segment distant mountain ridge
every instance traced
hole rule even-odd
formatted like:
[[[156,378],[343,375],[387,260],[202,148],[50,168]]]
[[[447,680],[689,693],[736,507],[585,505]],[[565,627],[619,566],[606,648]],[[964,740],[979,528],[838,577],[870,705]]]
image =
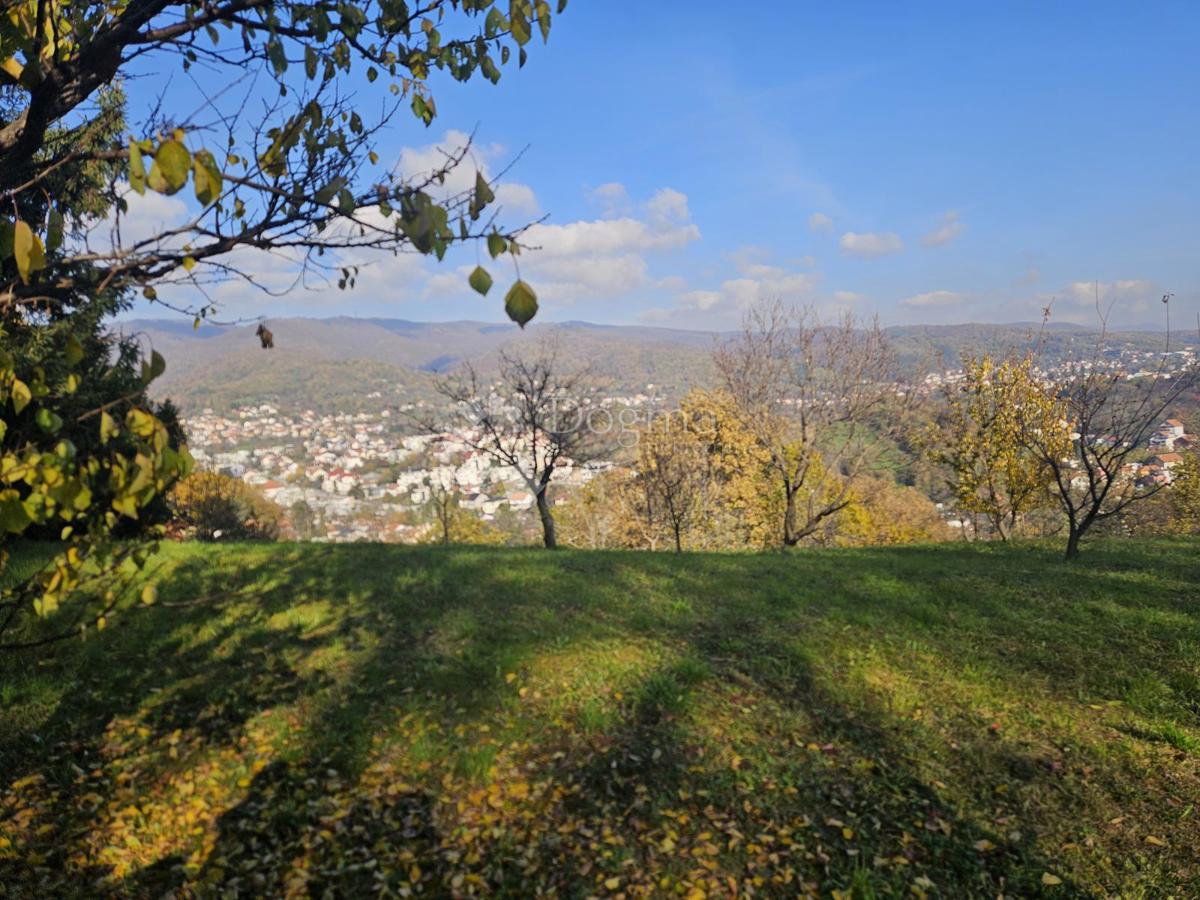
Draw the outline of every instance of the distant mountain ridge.
[[[434,378],[468,360],[489,369],[500,350],[556,335],[572,363],[586,363],[611,380],[618,391],[637,392],[652,384],[669,395],[712,381],[711,349],[726,333],[634,325],[607,325],[576,321],[532,325],[523,332],[512,325],[474,321],[430,322],[341,316],[321,319],[299,317],[270,319],[276,348],[264,352],[254,334],[256,325],[220,326],[202,323],[198,329],[181,319],[135,319],[116,322],[113,330],[141,338],[168,359],[167,374],[155,385],[157,394],[174,398],[186,409],[208,406],[219,408],[270,401],[352,409],[379,406],[379,393],[393,400],[431,398]],[[964,351],[1001,353],[1031,343],[1042,328],[1040,322],[1003,325],[968,324],[891,326],[886,331],[904,362],[910,364],[953,365]],[[1050,355],[1068,354],[1093,342],[1096,333],[1078,325],[1050,324],[1042,338]],[[1161,345],[1163,335],[1143,332],[1111,334],[1110,340],[1150,348]]]

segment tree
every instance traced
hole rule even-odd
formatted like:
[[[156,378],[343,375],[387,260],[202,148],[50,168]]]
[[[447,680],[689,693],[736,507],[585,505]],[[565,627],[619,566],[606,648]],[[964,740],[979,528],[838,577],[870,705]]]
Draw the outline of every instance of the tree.
[[[255,269],[266,259],[285,260],[301,285],[314,276],[353,288],[359,267],[374,252],[443,256],[454,242],[481,241],[492,258],[520,253],[522,227],[502,227],[494,215],[495,181],[478,171],[463,184],[450,177],[469,160],[469,146],[452,151],[434,172],[398,173],[375,150],[378,135],[406,108],[427,128],[437,114],[431,81],[436,72],[460,82],[481,76],[494,84],[512,55],[523,66],[535,30],[546,40],[554,17],[546,0],[511,0],[504,11],[491,0],[337,3],[322,0],[30,0],[6,4],[0,27],[0,320],[7,335],[22,327],[55,326],[42,360],[22,359],[0,347],[0,532],[18,536],[34,526],[62,536],[62,552],[35,578],[0,593],[0,633],[27,609],[47,616],[70,594],[95,581],[98,604],[111,592],[99,585],[128,556],[143,560],[146,548],[114,540],[114,528],[143,518],[191,463],[140,395],[109,396],[80,412],[71,398],[104,391],[80,367],[86,325],[81,316],[140,292],[147,300],[202,320],[219,311],[207,291],[215,283],[234,278],[258,285]],[[124,75],[149,66],[164,74],[173,63],[202,74],[190,82],[163,78],[164,93],[131,122],[120,87]],[[150,192],[184,198],[185,214],[152,234],[131,234],[123,225],[130,195]],[[536,294],[518,277],[504,298],[508,316],[523,326],[537,311]],[[140,367],[141,389],[166,368],[162,357],[152,352]],[[479,265],[469,279],[476,291],[488,294],[493,276]],[[93,447],[65,433],[90,432]],[[201,300],[179,300],[182,285]]]
[[[254,487],[238,479],[217,472],[197,471],[183,479],[172,489],[169,498],[176,520],[185,532],[202,541],[231,540],[273,540],[277,538],[282,520],[282,510]]]
[[[779,545],[778,525],[783,513],[783,505],[778,500],[769,456],[762,448],[755,433],[747,428],[732,396],[724,390],[711,391],[694,389],[682,399],[680,409],[689,429],[704,447],[709,479],[705,509],[693,531],[693,540],[702,546],[720,548],[738,548],[748,546],[766,548]]]
[[[425,512],[435,527],[426,535],[425,540],[443,545],[458,544],[477,544],[494,545],[506,543],[507,536],[503,531],[482,520],[479,516],[461,506],[462,494],[454,484],[447,479],[430,478],[425,481],[431,495],[425,505]]]
[[[307,502],[301,499],[292,504],[289,510],[290,521],[297,538],[302,541],[311,540],[316,534],[316,520],[312,509]]]
[[[600,473],[572,494],[568,502],[560,508],[556,515],[556,529],[560,541],[569,546],[590,549],[634,548],[645,546],[640,513],[633,509],[629,501],[634,490],[632,473],[623,468],[614,468]]]
[[[453,404],[451,413],[455,420],[447,427],[473,448],[488,455],[499,465],[509,467],[518,475],[535,498],[545,548],[557,547],[554,519],[547,490],[557,470],[564,465],[583,464],[597,457],[604,446],[602,436],[587,418],[596,394],[596,385],[587,370],[565,368],[557,343],[541,343],[531,351],[499,352],[499,380],[493,384],[486,383],[474,366],[467,364],[460,375],[439,381],[436,389]],[[430,431],[444,430],[438,422],[428,420],[421,423]]]
[[[451,543],[452,524],[461,501],[461,493],[449,480],[436,478],[426,478],[425,483],[428,489],[429,497],[425,504],[425,510],[434,523],[442,544],[447,545]]]
[[[839,546],[896,545],[947,540],[950,536],[949,529],[941,519],[932,501],[915,488],[898,484],[888,477],[863,476],[856,480],[852,492],[852,501],[836,519],[826,519],[829,526],[824,542]]]
[[[1022,416],[1022,442],[1051,472],[1054,495],[1067,521],[1068,535],[1065,556],[1069,560],[1079,557],[1081,540],[1094,525],[1121,514],[1128,507],[1160,492],[1163,484],[1140,488],[1130,465],[1144,449],[1151,433],[1179,397],[1200,382],[1200,362],[1193,360],[1172,371],[1171,335],[1167,332],[1158,367],[1149,374],[1132,372],[1120,357],[1114,358],[1106,352],[1107,316],[1096,301],[1101,324],[1089,356],[1066,363],[1053,388],[1060,428],[1047,428],[1044,412]],[[1067,452],[1063,452],[1062,430],[1069,432]],[[1162,299],[1169,304],[1169,294]]]
[[[661,518],[670,530],[676,552],[682,552],[684,532],[690,528],[703,507],[704,493],[709,482],[708,459],[699,436],[689,429],[686,416],[681,413],[669,413],[656,417],[638,436],[636,465],[637,477],[644,482],[648,513],[651,519]]]
[[[962,380],[947,386],[947,412],[944,426],[929,437],[930,456],[948,469],[948,481],[959,510],[985,517],[995,534],[1004,541],[1016,534],[1027,514],[1051,502],[1052,471],[1037,453],[1032,452],[1022,440],[1023,429],[1035,429],[1044,436],[1048,450],[1061,457],[1067,454],[1070,448],[1054,397],[1034,373],[1032,357],[1003,359],[999,364],[988,355],[964,358]]]
[[[741,335],[717,348],[713,358],[724,389],[732,399],[734,413],[765,456],[783,508],[777,538],[788,548],[815,533],[825,519],[836,515],[849,504],[852,479],[867,470],[884,445],[879,437],[902,427],[902,414],[912,393],[900,389],[897,362],[876,320],[861,327],[850,314],[831,325],[823,325],[811,308],[791,309],[777,301],[756,306],[746,314]]]
[[[1174,534],[1200,534],[1200,454],[1193,451],[1184,455],[1181,464],[1174,470],[1170,489],[1167,493],[1170,512],[1170,528]]]
[[[480,76],[496,83],[513,50],[523,66],[535,27],[547,40],[553,17],[547,0],[511,0],[506,14],[491,0],[431,0],[414,6],[389,0],[351,4],[312,0],[217,0],[200,4],[178,0],[31,1],[14,5],[0,22],[0,79],[5,101],[0,130],[0,195],[17,210],[1,252],[7,265],[0,280],[0,301],[6,305],[53,306],[86,287],[137,285],[157,300],[157,284],[178,280],[195,285],[238,274],[254,279],[230,254],[236,251],[285,251],[325,272],[342,268],[340,283],[348,287],[356,276],[338,252],[373,249],[443,255],[450,242],[485,239],[493,258],[516,247],[517,231],[502,231],[485,210],[494,200],[493,185],[479,172],[469,189],[439,197],[437,188],[467,157],[466,147],[451,154],[439,170],[411,180],[378,160],[372,144],[404,105],[427,127],[437,114],[430,79],[436,71],[462,82]],[[64,224],[81,212],[68,190],[49,197],[43,220],[30,215],[63,166],[107,165],[108,195],[120,211],[125,205],[122,188],[176,195],[191,181],[195,196],[184,219],[147,238],[121,239],[102,247],[64,238]],[[160,97],[127,140],[96,141],[96,133],[108,127],[107,112],[92,103],[98,92],[116,83],[133,64],[165,66],[172,57],[204,77],[193,80],[202,96]],[[536,296],[519,279],[506,299],[513,319],[525,322],[536,312]],[[479,268],[471,283],[486,294],[492,277]],[[249,70],[272,84],[266,89],[243,77]],[[188,310],[203,316],[214,308],[207,302]],[[380,91],[379,104],[366,102],[371,90]],[[201,81],[221,88],[204,92]]]

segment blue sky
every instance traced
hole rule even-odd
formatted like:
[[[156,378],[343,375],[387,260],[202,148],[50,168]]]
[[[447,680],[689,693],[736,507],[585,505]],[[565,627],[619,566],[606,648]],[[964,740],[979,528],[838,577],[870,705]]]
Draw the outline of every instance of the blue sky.
[[[418,168],[436,146],[477,128],[477,162],[494,172],[527,145],[501,197],[509,223],[548,215],[536,237],[544,250],[523,257],[523,273],[539,292],[543,318],[710,328],[732,326],[748,303],[774,295],[833,314],[842,309],[878,314],[887,323],[1031,320],[1052,297],[1057,321],[1089,321],[1096,286],[1117,324],[1162,325],[1161,295],[1171,291],[1173,324],[1197,321],[1200,286],[1200,3],[754,3],[658,1],[635,4],[574,0],[523,71],[508,70],[498,86],[434,81],[440,115],[428,130],[405,116],[380,148],[381,156]],[[465,318],[504,321],[501,291],[480,299],[464,283],[474,250],[449,256],[443,264],[377,261],[354,292],[301,291],[277,300],[234,286],[221,293],[229,315],[377,315],[426,320]]]

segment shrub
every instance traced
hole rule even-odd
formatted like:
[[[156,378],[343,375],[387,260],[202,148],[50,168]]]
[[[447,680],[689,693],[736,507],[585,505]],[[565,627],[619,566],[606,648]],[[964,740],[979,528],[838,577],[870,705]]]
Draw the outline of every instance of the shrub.
[[[174,523],[189,535],[204,541],[250,539],[274,540],[278,537],[283,511],[253,486],[224,474],[202,471],[193,473],[179,483],[171,492],[170,499]]]

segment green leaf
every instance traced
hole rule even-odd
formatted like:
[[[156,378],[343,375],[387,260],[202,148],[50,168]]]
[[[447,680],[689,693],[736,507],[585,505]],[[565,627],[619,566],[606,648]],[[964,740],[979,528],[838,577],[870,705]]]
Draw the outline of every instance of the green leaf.
[[[164,357],[157,351],[152,351],[151,356],[150,368],[151,378],[159,378],[166,370],[166,363]]]
[[[507,250],[507,242],[505,238],[498,233],[494,232],[488,235],[487,242],[488,249],[490,256],[494,259]]]
[[[30,389],[24,382],[19,379],[14,379],[12,385],[10,393],[15,414],[20,414],[26,407],[32,399],[32,395]]]
[[[129,146],[130,161],[129,172],[129,182],[132,189],[140,195],[144,195],[146,184],[146,171],[142,152],[137,141],[131,140]]]
[[[110,414],[106,411],[101,413],[100,420],[100,436],[101,444],[105,444],[113,437],[119,434],[119,428],[116,422]]]
[[[45,258],[41,240],[32,231],[29,225],[23,221],[19,220],[14,224],[13,247],[13,253],[21,280],[27,284],[32,273],[45,267]]]
[[[55,434],[60,430],[63,423],[62,418],[47,408],[43,407],[36,412],[35,421],[39,428],[49,434]]]
[[[414,93],[411,105],[415,115],[423,121],[426,126],[430,125],[434,117],[432,102],[428,100],[419,93]]]
[[[75,366],[84,358],[84,349],[77,337],[73,334],[68,334],[64,356],[69,366]]]
[[[495,199],[495,194],[481,172],[477,170],[474,192],[470,206],[470,212],[472,220],[478,219],[483,209]]]
[[[62,213],[56,209],[51,209],[48,216],[46,247],[49,252],[55,251],[62,245],[64,233],[64,219]]]
[[[530,286],[522,280],[518,280],[510,288],[505,299],[505,310],[510,319],[517,323],[522,329],[536,314],[538,307],[536,294]]]
[[[267,45],[268,57],[277,76],[281,76],[286,73],[288,66],[288,61],[281,41],[277,38],[272,38]]]
[[[514,2],[510,14],[510,26],[512,35],[518,44],[522,46],[528,42],[531,38],[531,32],[530,23],[523,9]]]
[[[32,521],[19,496],[16,491],[5,491],[0,497],[0,532],[21,533]]]
[[[481,266],[477,265],[470,275],[468,280],[471,287],[481,295],[486,296],[493,284],[493,280],[489,273]]]
[[[207,206],[215,202],[220,196],[223,186],[223,175],[214,157],[209,151],[201,150],[195,153],[193,157],[193,177],[196,197],[203,205]]]
[[[149,181],[150,187],[164,194],[174,194],[186,184],[188,173],[192,160],[191,154],[179,141],[171,139],[162,142],[157,150]],[[158,177],[154,176],[157,169]]]

